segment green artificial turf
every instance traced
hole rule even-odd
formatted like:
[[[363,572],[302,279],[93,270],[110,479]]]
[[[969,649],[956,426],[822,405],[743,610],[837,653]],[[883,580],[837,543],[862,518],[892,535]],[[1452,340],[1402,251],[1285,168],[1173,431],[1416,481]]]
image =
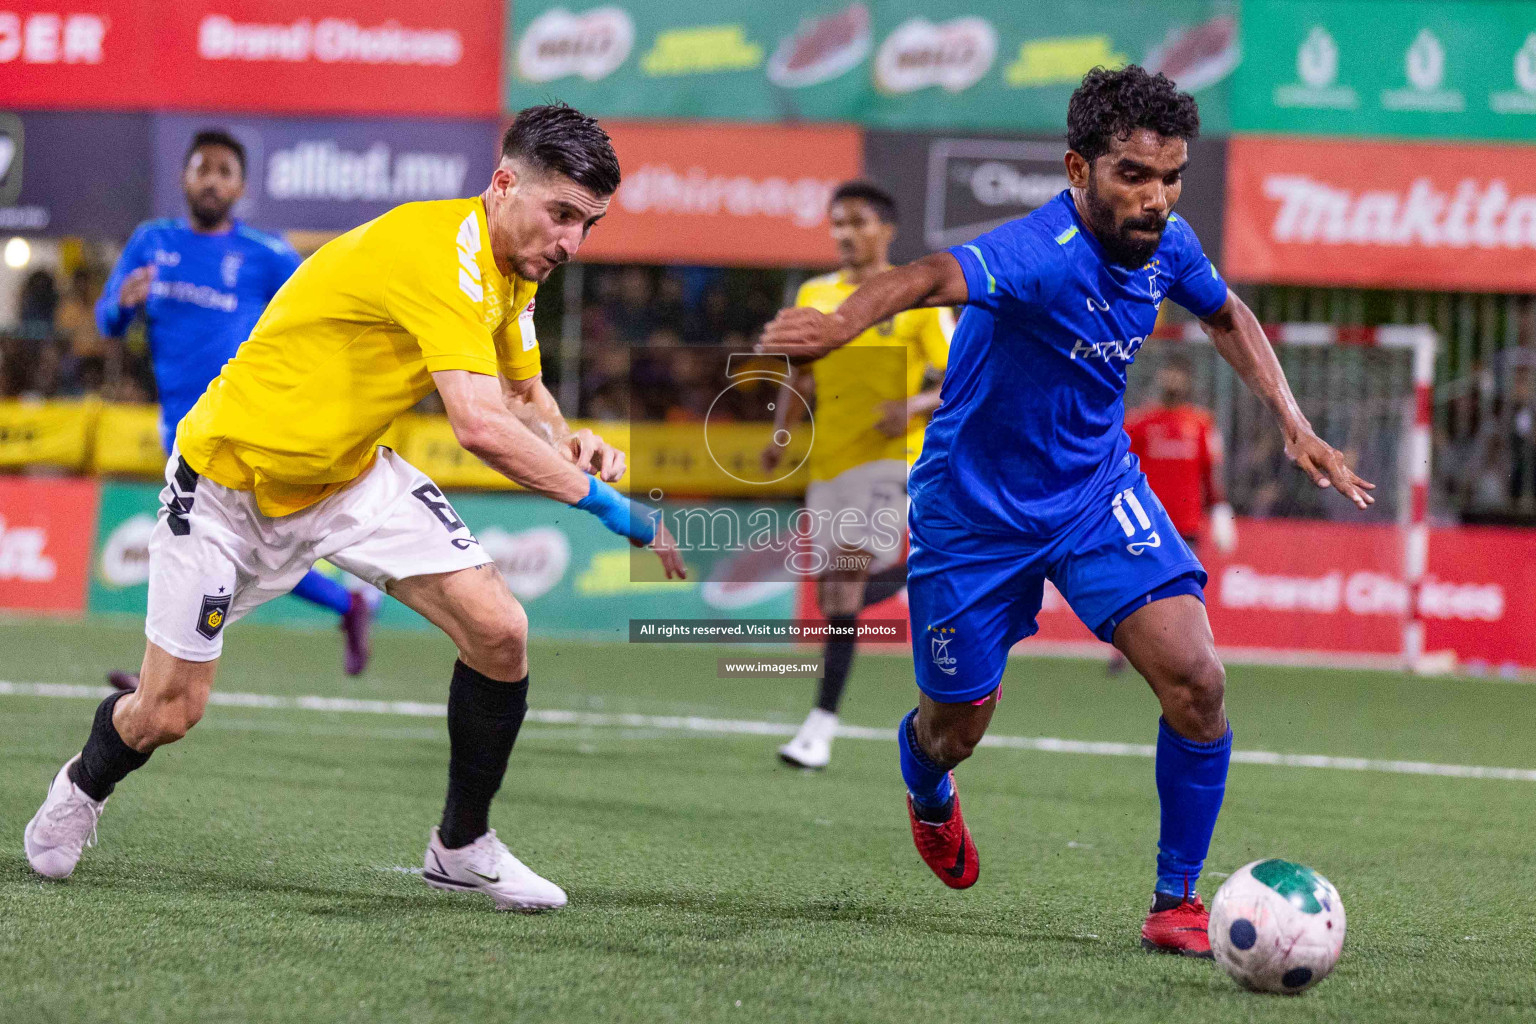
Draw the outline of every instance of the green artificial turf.
[[[447,751],[444,723],[433,717],[216,706],[185,742],[161,751],[112,798],[94,847],[68,883],[43,883],[27,870],[20,836],[52,773],[85,739],[90,700],[0,695],[0,1019],[7,1021],[856,1021],[929,1022],[1536,1021],[1536,906],[1531,883],[1536,783],[1235,764],[1209,867],[1219,873],[1266,855],[1310,863],[1338,885],[1349,913],[1349,937],[1336,974],[1297,999],[1246,994],[1209,963],[1146,955],[1136,942],[1152,879],[1157,817],[1151,759],[984,748],[958,774],[982,863],[981,882],[962,894],[943,889],[911,850],[893,742],[841,739],[829,770],[809,775],[776,764],[777,737],[685,733],[651,725],[527,725],[491,821],[516,854],[569,891],[570,907],[540,917],[492,913],[486,900],[431,891],[413,874],[443,794]],[[1512,683],[1289,669],[1232,668],[1229,703],[1239,749],[1536,769],[1536,688]],[[810,702],[807,683],[716,679],[718,648],[534,643],[533,707],[797,723]],[[453,651],[441,637],[381,635],[373,670],[360,680],[341,679],[335,636],[244,626],[229,635],[220,691],[442,702]],[[1110,678],[1093,662],[1015,660],[993,733],[1152,744],[1157,707],[1134,675]],[[113,663],[135,664],[143,646],[136,623],[11,623],[0,625],[1,676],[15,682],[95,683]],[[906,658],[869,656],[857,662],[843,721],[890,730],[915,699]]]

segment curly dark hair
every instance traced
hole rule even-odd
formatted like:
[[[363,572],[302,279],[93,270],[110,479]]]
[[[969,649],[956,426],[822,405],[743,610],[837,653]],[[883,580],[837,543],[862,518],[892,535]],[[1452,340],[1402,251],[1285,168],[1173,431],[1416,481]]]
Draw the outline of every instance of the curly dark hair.
[[[1192,96],[1178,90],[1174,82],[1161,73],[1151,75],[1141,66],[1132,64],[1116,70],[1097,67],[1089,71],[1070,98],[1067,119],[1069,148],[1091,162],[1109,151],[1112,139],[1127,139],[1137,129],[1149,129],[1164,137],[1194,140],[1199,134],[1199,116],[1196,102]]]
[[[526,108],[518,112],[503,136],[502,153],[503,157],[525,160],[541,171],[554,172],[569,178],[599,196],[610,196],[618,189],[621,179],[620,166],[609,137],[596,120],[562,102]]]

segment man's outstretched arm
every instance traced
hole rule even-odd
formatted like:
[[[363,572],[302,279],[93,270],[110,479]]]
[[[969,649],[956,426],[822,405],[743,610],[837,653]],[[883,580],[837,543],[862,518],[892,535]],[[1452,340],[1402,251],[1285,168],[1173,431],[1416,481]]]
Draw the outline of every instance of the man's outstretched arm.
[[[832,313],[826,314],[807,306],[782,309],[764,329],[758,348],[764,352],[785,354],[797,359],[816,359],[844,344],[871,327],[905,310],[931,306],[951,306],[963,304],[969,299],[965,275],[957,259],[948,252],[938,252],[912,263],[877,274],[859,287]]]
[[[649,515],[650,509],[634,503],[576,465],[575,457],[538,435],[507,407],[498,377],[461,370],[445,370],[432,373],[457,440],[466,449],[502,475],[532,491],[595,515],[611,530],[639,546],[650,546],[661,559],[667,578],[686,578],[686,569],[665,524]]]
[[[1247,387],[1269,407],[1280,423],[1287,456],[1320,487],[1332,486],[1363,510],[1372,504],[1375,498],[1368,492],[1376,486],[1360,478],[1347,466],[1344,455],[1317,436],[1295,400],[1271,345],[1256,317],[1245,303],[1229,289],[1226,301],[1216,312],[1202,319],[1203,326],[1221,356],[1231,365]]]

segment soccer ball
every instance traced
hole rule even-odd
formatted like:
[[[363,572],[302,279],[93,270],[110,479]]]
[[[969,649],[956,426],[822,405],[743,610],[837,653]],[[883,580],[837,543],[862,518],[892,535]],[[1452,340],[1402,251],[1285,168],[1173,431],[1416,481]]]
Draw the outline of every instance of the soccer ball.
[[[1252,991],[1292,994],[1301,993],[1328,975],[1339,957],[1345,935],[1345,911],[1335,886],[1310,868],[1284,860],[1270,859],[1246,864],[1221,886],[1212,903],[1208,936],[1216,960],[1238,984]]]

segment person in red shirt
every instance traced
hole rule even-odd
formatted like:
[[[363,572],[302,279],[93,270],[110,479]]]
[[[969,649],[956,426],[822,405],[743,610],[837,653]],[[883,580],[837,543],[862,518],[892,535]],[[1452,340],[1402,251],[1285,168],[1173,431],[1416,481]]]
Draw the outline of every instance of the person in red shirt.
[[[1222,443],[1210,412],[1190,402],[1193,375],[1189,361],[1179,354],[1168,358],[1156,373],[1157,402],[1135,410],[1127,416],[1126,429],[1142,469],[1180,534],[1194,547],[1204,536],[1206,511],[1210,511],[1210,537],[1220,552],[1230,552],[1237,544],[1232,509],[1227,502],[1222,477]]]
[[[1237,539],[1233,511],[1227,500],[1222,479],[1222,442],[1210,411],[1191,403],[1193,375],[1190,362],[1180,354],[1169,357],[1156,372],[1157,401],[1127,414],[1126,429],[1147,480],[1182,537],[1197,551],[1205,533],[1206,514],[1209,509],[1209,536],[1219,551],[1226,554],[1235,548]],[[1111,671],[1122,670],[1126,662],[1117,650],[1110,660]]]

